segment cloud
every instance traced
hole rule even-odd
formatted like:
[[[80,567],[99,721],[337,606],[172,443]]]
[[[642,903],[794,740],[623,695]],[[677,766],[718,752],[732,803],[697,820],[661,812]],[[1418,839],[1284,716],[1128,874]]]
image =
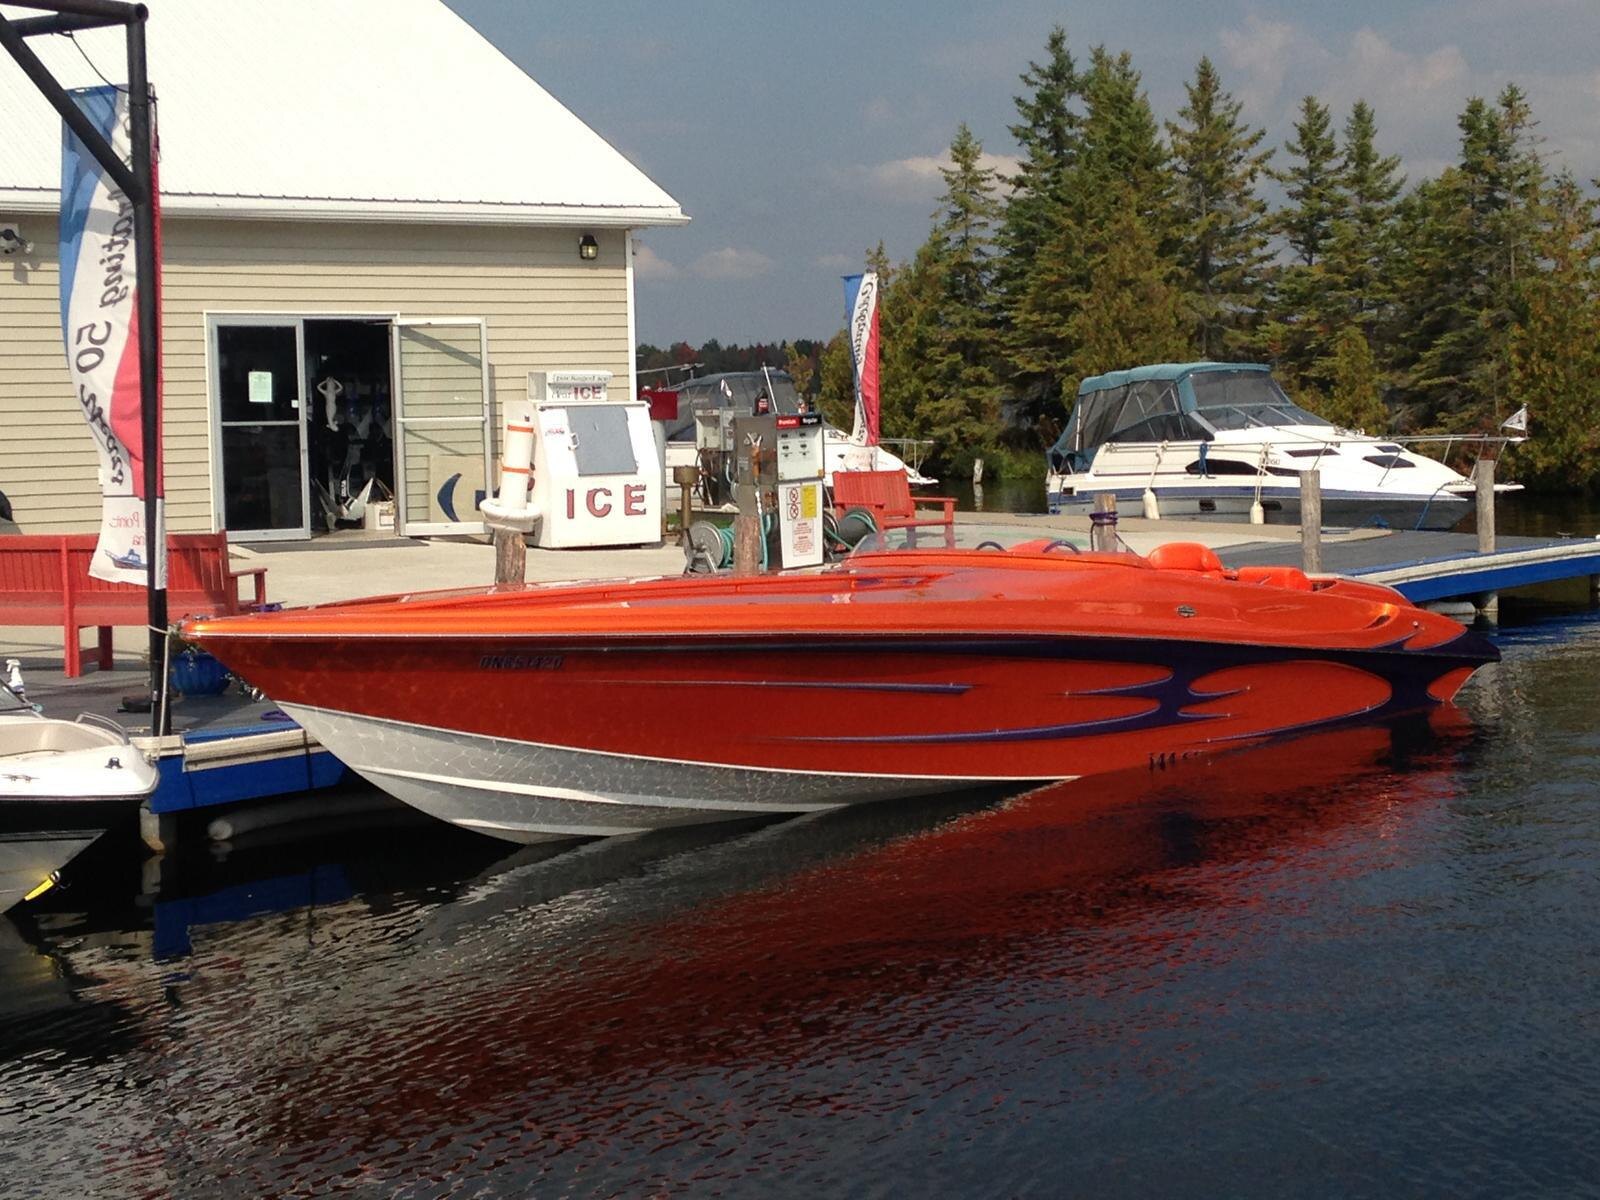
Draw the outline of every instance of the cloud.
[[[734,248],[730,246],[709,252],[699,257],[690,268],[693,274],[703,279],[725,281],[741,281],[755,279],[769,274],[774,265],[773,260],[758,251]]]
[[[1245,82],[1235,90],[1247,112],[1260,116],[1277,99],[1294,58],[1316,53],[1318,48],[1289,22],[1267,20],[1251,13],[1242,29],[1224,29],[1220,35],[1225,60],[1230,67],[1245,74]]]
[[[1471,93],[1495,90],[1473,77],[1465,52],[1453,42],[1420,52],[1409,51],[1368,26],[1324,44],[1292,22],[1267,20],[1252,14],[1241,26],[1220,32],[1225,62],[1240,77],[1226,81],[1244,106],[1247,119],[1266,126],[1275,142],[1289,140],[1302,96],[1315,95],[1332,109],[1337,129],[1356,99],[1371,104],[1378,120],[1380,148],[1400,151],[1412,179],[1428,171],[1456,142],[1455,117]]]
[[[939,156],[923,155],[888,161],[874,165],[847,169],[839,174],[842,183],[855,190],[865,191],[884,202],[928,205],[943,192],[944,182],[941,172],[952,166],[948,153]],[[1016,156],[985,153],[980,156],[980,165],[998,173],[997,190],[1001,195],[1009,191],[1002,179],[1016,172],[1020,160]]]
[[[814,260],[814,264],[821,269],[844,271],[856,269],[861,266],[861,256],[838,253],[833,253],[818,257]]]
[[[663,258],[648,246],[636,240],[634,244],[633,264],[636,277],[645,281],[655,281],[677,278],[681,273],[678,267],[667,259]]]

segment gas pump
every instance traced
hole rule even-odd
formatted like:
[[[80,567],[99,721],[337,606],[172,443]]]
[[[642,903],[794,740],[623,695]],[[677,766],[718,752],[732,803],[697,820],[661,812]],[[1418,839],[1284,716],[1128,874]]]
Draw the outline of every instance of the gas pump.
[[[823,488],[825,472],[824,425],[818,412],[776,417],[776,472],[777,478],[776,511],[780,540],[782,564],[785,568],[820,564],[824,557],[823,512]]]
[[[734,419],[735,497],[741,517],[758,518],[760,535],[769,547],[766,566],[794,567],[821,564],[824,552],[823,527],[824,428],[820,414],[743,416]]]

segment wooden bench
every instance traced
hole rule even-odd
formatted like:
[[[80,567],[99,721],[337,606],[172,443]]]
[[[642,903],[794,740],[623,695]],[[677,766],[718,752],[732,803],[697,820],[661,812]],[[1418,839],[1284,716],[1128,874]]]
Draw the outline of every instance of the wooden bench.
[[[880,530],[928,526],[944,526],[946,544],[953,544],[955,498],[912,495],[908,478],[903,470],[835,471],[833,478],[833,500],[835,516],[840,517],[852,509],[864,509],[871,513]],[[936,517],[927,515],[937,508],[941,514]]]
[[[96,534],[46,534],[42,535],[0,535],[0,622],[17,625],[61,624],[64,634],[66,676],[75,678],[82,673],[80,634],[85,626],[98,628],[98,666],[105,671],[113,667],[111,627],[147,624],[145,588],[93,578],[87,573],[99,540]],[[168,538],[168,608],[171,619],[202,615],[231,615],[260,608],[265,604],[265,567],[231,569],[226,532],[201,534],[171,534]],[[253,596],[247,601],[240,598],[239,581],[253,579]]]

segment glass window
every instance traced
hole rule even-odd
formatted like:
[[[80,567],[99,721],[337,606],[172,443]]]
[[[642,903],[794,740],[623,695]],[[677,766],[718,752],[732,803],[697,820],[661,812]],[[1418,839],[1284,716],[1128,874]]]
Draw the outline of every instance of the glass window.
[[[1176,413],[1159,413],[1117,432],[1109,440],[1116,443],[1206,440],[1206,434],[1183,415]]]
[[[1088,450],[1105,442],[1116,427],[1127,390],[1126,386],[1089,394],[1080,399],[1078,413],[1080,431],[1077,446]]]
[[[1330,423],[1294,404],[1266,371],[1195,371],[1188,377],[1198,411],[1211,426],[1219,430],[1230,430],[1299,424],[1331,427]]]

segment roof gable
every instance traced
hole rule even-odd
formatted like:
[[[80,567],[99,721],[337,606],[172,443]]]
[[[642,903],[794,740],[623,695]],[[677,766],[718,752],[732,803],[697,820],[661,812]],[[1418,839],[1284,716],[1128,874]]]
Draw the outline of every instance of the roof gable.
[[[150,75],[158,100],[163,206],[168,213],[232,216],[640,225],[686,221],[676,201],[438,0],[151,0],[147,34]],[[0,206],[55,208],[59,188],[61,127],[57,116],[9,57],[0,52],[0,112],[6,113],[6,136],[0,139]],[[84,53],[115,83],[126,79],[123,30],[119,27],[77,34],[83,54],[64,36],[31,38],[28,43],[64,85],[75,88],[100,83]],[[6,16],[38,15],[7,7]]]

